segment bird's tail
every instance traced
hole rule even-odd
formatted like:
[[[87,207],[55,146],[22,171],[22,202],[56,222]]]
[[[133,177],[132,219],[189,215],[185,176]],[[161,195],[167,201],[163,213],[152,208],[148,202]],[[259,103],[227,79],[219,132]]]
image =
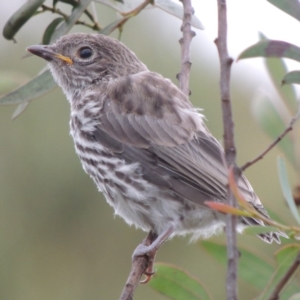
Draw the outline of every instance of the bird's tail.
[[[280,237],[289,238],[284,232],[280,231],[275,231],[277,232],[269,232],[256,235],[263,240],[265,242],[270,244],[274,242],[273,241],[279,244],[281,244],[281,240]],[[265,223],[262,221],[258,219],[246,217],[243,217],[242,222],[247,226],[265,226]],[[269,218],[269,216],[265,214],[264,215],[264,216]]]

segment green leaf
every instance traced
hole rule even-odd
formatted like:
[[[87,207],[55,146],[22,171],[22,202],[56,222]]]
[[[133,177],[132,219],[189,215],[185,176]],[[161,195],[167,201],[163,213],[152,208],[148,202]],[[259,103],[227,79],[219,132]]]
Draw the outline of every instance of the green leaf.
[[[293,87],[294,86],[288,85],[283,86],[282,83],[282,79],[288,71],[284,62],[283,59],[277,58],[265,58],[265,63],[269,74],[272,80],[274,85],[278,92],[281,97],[288,106],[292,112],[296,112],[298,107],[298,103],[295,91]]]
[[[64,21],[64,18],[60,17],[55,19],[47,26],[47,27],[45,31],[42,39],[42,43],[43,45],[47,45],[50,44],[51,38],[55,30],[59,24],[63,21]]]
[[[290,121],[284,112],[281,106],[271,100],[268,96],[264,95],[259,95],[254,100],[254,115],[262,128],[270,137],[274,141],[285,129],[287,125],[286,124]],[[278,145],[293,166],[297,166],[297,161],[295,157],[294,143],[292,134],[287,134],[278,144]]]
[[[266,0],[281,10],[295,18],[299,21],[300,21],[300,5],[299,0]]]
[[[74,0],[57,0],[55,4],[53,2],[53,6],[55,6],[57,2],[60,2],[68,4],[72,6],[73,8],[73,9],[77,7],[78,6],[80,1]],[[94,21],[94,19],[91,13],[87,10],[85,10],[84,13],[91,21]]]
[[[13,114],[12,117],[13,120],[17,118],[19,115],[23,113],[28,106],[29,104],[29,102],[25,102],[20,104],[19,104]]]
[[[292,44],[286,42],[273,40],[263,40],[251,46],[245,50],[239,55],[238,59],[241,59],[257,57],[283,57],[292,59],[297,61],[300,62],[300,48]]]
[[[296,221],[300,224],[300,216],[298,212],[297,207],[293,198],[288,179],[287,172],[284,160],[281,156],[279,156],[277,161],[278,165],[278,169],[280,182],[282,191],[285,199],[286,200],[291,211]]]
[[[14,38],[15,35],[19,30],[34,14],[38,8],[42,5],[45,0],[29,0],[24,3],[9,19],[4,26],[3,31],[3,35],[6,39],[10,40]]]
[[[54,42],[62,36],[68,33],[70,29],[74,26],[77,20],[78,20],[92,0],[80,0],[79,4],[78,5],[73,11],[71,15],[61,24],[60,24],[54,32],[51,39],[50,44],[54,43]]]
[[[298,107],[298,103],[294,87],[290,85],[283,86],[282,83],[282,79],[288,71],[288,70],[285,63],[283,59],[279,58],[265,58],[264,60],[267,70],[272,81],[279,94],[284,101],[288,105],[292,112],[296,111]],[[259,34],[260,40],[268,40],[266,36],[261,33]]]
[[[202,284],[197,280],[184,271],[174,266],[169,265],[161,263],[155,263],[155,273],[149,284],[153,289],[166,296],[170,299],[177,300],[208,300],[212,298],[204,288]]]
[[[293,263],[300,249],[300,245],[289,245],[282,248],[275,254],[276,256],[277,266],[267,285],[265,289],[258,299],[259,300],[266,300],[270,299],[270,297],[275,288],[278,284],[287,271]],[[290,280],[288,284],[286,285],[284,289],[280,294],[280,299],[287,299],[299,291],[300,284],[293,280]]]
[[[12,92],[0,98],[0,105],[11,105],[25,103],[34,99],[52,90],[56,87],[56,83],[55,83],[48,69],[26,84]]]
[[[239,249],[241,255],[239,259],[239,266],[238,273],[240,278],[260,290],[264,288],[269,279],[272,275],[273,271],[272,265],[262,258],[254,254],[247,250],[243,249]],[[204,249],[225,267],[227,264],[227,253],[226,246],[209,241],[204,241],[200,243]]]
[[[279,229],[273,226],[248,226],[250,227],[246,227],[243,231],[243,235],[244,234],[256,235],[271,232],[275,232]]]
[[[300,71],[292,71],[288,73],[284,76],[284,77],[282,81],[282,84],[300,84]]]
[[[172,15],[180,19],[182,19],[184,14],[183,10],[183,6],[180,4],[171,0],[156,0],[154,5],[159,8]],[[200,20],[194,15],[192,17],[191,25],[196,28],[199,29],[204,29],[204,27]]]
[[[120,19],[119,19],[111,23],[99,31],[97,32],[104,35],[109,35],[117,28],[121,27],[128,19],[128,17]]]

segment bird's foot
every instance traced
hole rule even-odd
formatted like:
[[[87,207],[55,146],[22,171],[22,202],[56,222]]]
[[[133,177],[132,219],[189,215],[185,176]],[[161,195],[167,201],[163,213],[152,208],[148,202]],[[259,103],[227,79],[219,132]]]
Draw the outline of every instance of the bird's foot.
[[[152,277],[155,273],[153,269],[154,262],[156,253],[159,248],[170,236],[173,232],[174,230],[173,226],[171,226],[167,229],[161,234],[149,245],[140,244],[135,250],[132,257],[133,260],[137,258],[138,257],[146,255],[148,258],[148,264],[147,268],[144,273],[145,277],[147,277],[143,280],[139,282],[143,284],[144,284],[150,281]]]

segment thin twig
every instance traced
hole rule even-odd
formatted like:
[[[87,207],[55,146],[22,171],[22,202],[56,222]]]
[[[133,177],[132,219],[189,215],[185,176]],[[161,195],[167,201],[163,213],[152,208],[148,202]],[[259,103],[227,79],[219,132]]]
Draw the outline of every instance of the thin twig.
[[[234,125],[232,116],[232,112],[230,94],[230,73],[233,60],[228,56],[227,41],[227,13],[226,0],[217,0],[218,4],[218,36],[215,42],[219,53],[221,74],[220,75],[220,85],[222,108],[224,132],[224,144],[226,161],[228,168],[233,167],[235,176],[237,176],[236,159],[236,149],[234,141]],[[226,282],[227,296],[227,300],[237,300],[237,275],[238,253],[236,241],[236,231],[237,217],[229,214],[226,217],[227,254],[228,259],[227,278]],[[228,204],[231,206],[236,207],[236,201],[229,187],[228,188]]]
[[[144,273],[146,270],[148,266],[148,256],[144,255],[146,256],[136,257],[133,258],[131,270],[126,283],[124,287],[121,295],[119,299],[120,300],[131,300],[133,299],[133,295],[136,288],[140,281],[141,277]],[[156,239],[157,235],[150,231],[148,235],[143,242],[143,244],[147,246],[151,244]]]
[[[177,74],[177,78],[179,81],[179,88],[184,94],[188,96],[190,95],[189,84],[190,70],[191,66],[190,57],[190,47],[192,38],[196,35],[194,31],[191,30],[191,25],[192,15],[194,14],[194,10],[191,3],[191,0],[179,0],[183,3],[184,13],[183,20],[181,28],[182,33],[183,33],[182,37],[179,41],[181,48],[181,69],[179,74]]]
[[[69,16],[63,12],[59,9],[55,7],[49,7],[43,4],[42,6],[41,4],[42,11],[48,11],[54,13],[55,13],[61,16],[65,19],[67,19]],[[101,30],[101,29],[96,21],[94,24],[89,24],[83,21],[77,20],[75,24],[80,25],[81,25],[85,26],[94,30]]]
[[[300,108],[299,110],[295,116],[291,119],[289,124],[283,132],[278,136],[276,140],[267,147],[262,153],[252,160],[244,164],[240,169],[241,173],[243,171],[255,163],[260,160],[273,148],[281,141],[284,137],[285,136],[292,130],[295,123],[299,117],[300,115]]]
[[[291,277],[295,272],[299,266],[300,264],[300,252],[299,252],[296,257],[296,258],[293,263],[279,282],[271,295],[268,300],[277,300],[279,299],[279,295],[282,290],[288,282]]]
[[[122,16],[126,18],[127,16],[128,18],[131,17],[136,16],[139,12],[146,8],[147,5],[149,4],[153,4],[154,2],[154,0],[145,0],[144,2],[139,5],[139,6],[128,12],[119,12]]]

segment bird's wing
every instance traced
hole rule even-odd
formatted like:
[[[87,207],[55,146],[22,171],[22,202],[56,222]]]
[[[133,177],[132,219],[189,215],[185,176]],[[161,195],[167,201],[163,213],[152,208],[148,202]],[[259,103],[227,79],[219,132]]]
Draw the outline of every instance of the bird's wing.
[[[151,182],[171,189],[176,193],[193,202],[199,204],[209,200],[226,201],[227,170],[224,163],[223,148],[216,139],[212,136],[203,123],[203,116],[193,108],[189,101],[176,86],[159,74],[148,72],[141,73],[121,78],[108,84],[106,88],[106,96],[103,100],[101,111],[98,117],[99,124],[94,134],[96,139],[124,159],[130,162],[140,162],[143,167],[144,176]],[[264,212],[259,200],[256,196],[247,180],[243,177],[239,180],[239,185],[249,202]]]

